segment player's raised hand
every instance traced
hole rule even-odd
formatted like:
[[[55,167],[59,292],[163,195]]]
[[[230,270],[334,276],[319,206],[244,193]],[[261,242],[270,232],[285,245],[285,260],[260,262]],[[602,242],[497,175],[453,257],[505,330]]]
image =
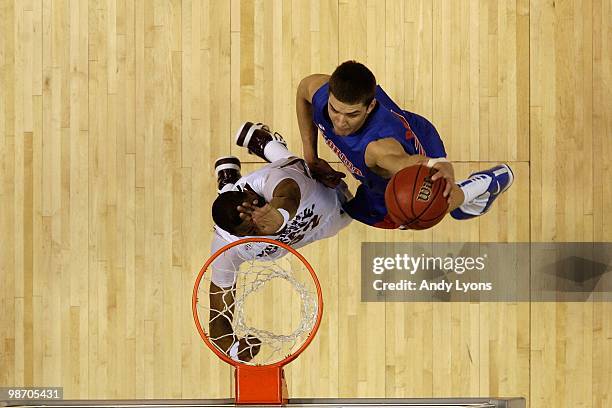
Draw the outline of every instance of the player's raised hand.
[[[434,181],[440,178],[445,178],[447,182],[443,194],[444,197],[448,197],[450,203],[450,194],[452,187],[455,183],[454,169],[451,162],[436,162],[432,167],[438,170],[432,177],[433,182]]]
[[[328,162],[322,159],[318,158],[311,162],[307,164],[314,178],[318,181],[322,183],[326,186],[331,188],[335,188],[340,182],[342,178],[346,177],[346,174],[335,170],[330,166]]]
[[[267,203],[261,207],[258,206],[258,200],[253,200],[253,203],[244,202],[239,206],[237,208],[240,213],[240,218],[248,221],[252,221],[257,227],[258,231],[266,235],[271,235],[277,232],[283,224],[284,220],[283,216],[278,210]]]

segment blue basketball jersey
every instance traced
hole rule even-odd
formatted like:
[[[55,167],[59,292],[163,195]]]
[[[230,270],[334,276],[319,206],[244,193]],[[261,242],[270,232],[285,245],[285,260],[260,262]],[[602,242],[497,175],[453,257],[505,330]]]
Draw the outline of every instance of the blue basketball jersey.
[[[434,158],[447,156],[443,144],[435,128],[424,118],[410,112],[404,111],[393,102],[380,86],[376,87],[375,97],[377,101],[376,107],[369,115],[364,124],[357,132],[346,136],[339,136],[335,134],[328,112],[329,87],[327,83],[316,91],[312,98],[313,121],[322,132],[325,142],[339,158],[355,178],[362,183],[354,200],[349,201],[347,211],[352,217],[369,225],[374,225],[382,221],[387,213],[384,201],[384,194],[388,180],[376,174],[368,168],[365,162],[365,151],[368,144],[377,140],[391,137],[397,140],[408,155],[419,154]],[[367,203],[350,202],[356,200],[360,201],[367,200]],[[351,211],[351,205],[356,208]]]

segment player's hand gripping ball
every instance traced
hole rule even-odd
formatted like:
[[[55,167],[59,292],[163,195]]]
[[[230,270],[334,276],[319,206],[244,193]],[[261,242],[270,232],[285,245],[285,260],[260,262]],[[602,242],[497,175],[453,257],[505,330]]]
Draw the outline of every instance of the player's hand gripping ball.
[[[446,181],[443,177],[433,181],[431,178],[438,170],[420,165],[415,165],[400,170],[390,179],[385,192],[385,201],[389,216],[394,222],[410,229],[420,230],[429,228],[440,222],[448,211],[448,200],[442,195],[446,186]]]

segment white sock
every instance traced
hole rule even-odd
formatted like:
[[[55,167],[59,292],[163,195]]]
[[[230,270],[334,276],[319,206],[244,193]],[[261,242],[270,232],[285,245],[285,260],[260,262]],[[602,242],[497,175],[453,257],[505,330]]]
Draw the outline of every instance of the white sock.
[[[463,192],[465,197],[462,205],[470,203],[475,199],[480,196],[486,193],[492,181],[491,177],[483,174],[478,174],[464,181],[457,183]]]
[[[278,160],[285,159],[291,157],[295,155],[290,152],[285,145],[275,140],[272,140],[265,145],[264,150],[264,155],[270,162],[274,162]]]
[[[237,340],[232,346],[229,351],[228,353],[231,358],[235,361],[241,361],[238,356],[238,353],[239,343]]]

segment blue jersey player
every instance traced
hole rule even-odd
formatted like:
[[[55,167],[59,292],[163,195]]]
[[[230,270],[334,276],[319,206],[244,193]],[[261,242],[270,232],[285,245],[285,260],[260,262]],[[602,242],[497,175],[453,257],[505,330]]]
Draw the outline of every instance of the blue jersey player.
[[[446,160],[446,153],[441,139],[433,125],[423,117],[401,109],[376,83],[375,77],[367,67],[355,61],[347,61],[336,68],[332,75],[314,74],[303,79],[298,86],[296,102],[297,117],[303,144],[304,157],[314,177],[330,187],[335,187],[345,175],[332,169],[328,163],[317,156],[317,128],[321,131],[325,142],[334,152],[352,175],[361,182],[353,199],[344,204],[344,208],[351,217],[366,224],[381,228],[400,228],[388,217],[384,199],[384,192],[389,179],[398,171],[406,167],[419,164],[430,166],[438,170],[433,179],[444,177],[447,182],[444,196],[448,198],[451,217],[458,219],[470,219],[485,213],[498,196],[509,188],[513,181],[513,173],[509,166],[504,164],[471,175],[467,180],[455,184],[453,165]]]
[[[347,61],[336,68],[332,75],[314,74],[303,79],[298,86],[296,104],[298,122],[303,143],[304,158],[313,177],[330,187],[338,186],[345,174],[334,170],[325,160],[319,158],[317,152],[317,128],[322,132],[326,144],[331,148],[347,168],[361,183],[354,197],[344,203],[343,208],[352,218],[369,225],[381,228],[402,228],[388,217],[384,199],[384,192],[389,179],[399,170],[417,164],[427,165],[438,170],[433,179],[444,177],[447,181],[444,196],[449,200],[449,210],[452,217],[458,219],[469,219],[486,213],[496,198],[510,187],[513,181],[513,173],[509,166],[504,164],[473,174],[466,180],[455,183],[453,165],[447,161],[444,146],[434,126],[422,116],[400,109],[376,83],[375,77],[367,67],[355,61]],[[245,122],[236,134],[236,143],[270,163],[288,154],[286,144],[280,135],[261,123]]]

